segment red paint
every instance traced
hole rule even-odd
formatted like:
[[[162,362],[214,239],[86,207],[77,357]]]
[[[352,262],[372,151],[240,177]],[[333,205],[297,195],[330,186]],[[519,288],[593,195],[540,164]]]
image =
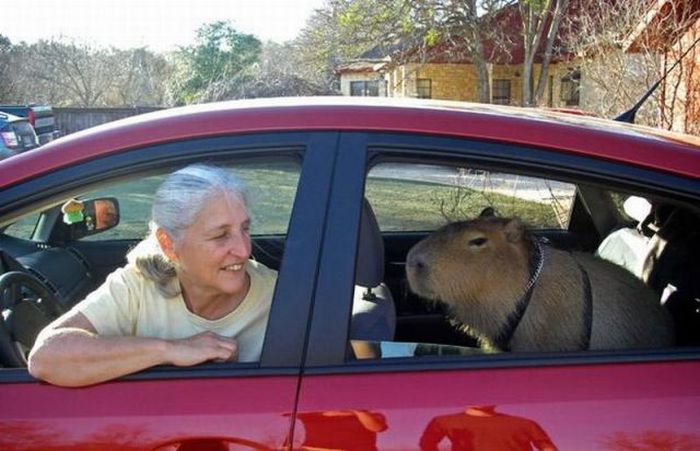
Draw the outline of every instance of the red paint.
[[[222,135],[277,131],[334,130],[355,130],[401,132],[470,138],[480,140],[537,146],[559,152],[584,155],[646,167],[695,178],[700,174],[697,155],[700,142],[697,138],[622,124],[613,121],[527,109],[452,102],[420,102],[376,100],[360,100],[345,98],[293,99],[237,101],[178,108],[134,117],[86,130],[58,140],[0,163],[0,189],[56,168],[72,165],[82,161],[151,144]]]

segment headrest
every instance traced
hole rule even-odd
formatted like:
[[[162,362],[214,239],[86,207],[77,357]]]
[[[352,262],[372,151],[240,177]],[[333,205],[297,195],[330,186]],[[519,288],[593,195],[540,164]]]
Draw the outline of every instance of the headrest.
[[[366,287],[375,287],[383,282],[384,274],[384,245],[380,230],[373,211],[368,201],[363,199],[362,209],[361,213],[357,256],[356,263],[355,284]]]

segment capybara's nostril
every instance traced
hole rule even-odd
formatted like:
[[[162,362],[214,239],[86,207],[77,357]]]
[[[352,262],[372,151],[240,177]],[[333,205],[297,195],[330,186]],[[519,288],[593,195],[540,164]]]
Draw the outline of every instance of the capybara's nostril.
[[[415,270],[421,271],[426,268],[426,264],[422,256],[413,253],[409,253],[406,264],[408,268]]]

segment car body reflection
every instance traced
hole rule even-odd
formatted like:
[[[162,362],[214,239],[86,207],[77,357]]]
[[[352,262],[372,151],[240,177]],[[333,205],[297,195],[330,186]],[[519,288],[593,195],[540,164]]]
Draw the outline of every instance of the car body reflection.
[[[468,451],[473,450],[479,450],[528,451],[532,449],[551,451],[558,450],[545,431],[534,421],[521,417],[510,415],[496,411],[496,406],[471,406],[460,412],[434,417],[427,425],[420,439],[420,449],[424,451],[439,450],[438,445],[446,438],[451,444],[451,449]]]
[[[329,411],[299,412],[296,416],[303,426],[304,432],[304,439],[299,448],[306,450],[336,450],[341,449],[345,450],[370,451],[377,450],[377,434],[387,430],[388,426],[384,415],[380,413],[366,410],[327,410]]]

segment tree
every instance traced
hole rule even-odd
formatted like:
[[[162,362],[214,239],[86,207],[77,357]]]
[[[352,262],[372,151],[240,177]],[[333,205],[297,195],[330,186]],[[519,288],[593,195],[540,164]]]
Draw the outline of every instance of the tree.
[[[674,8],[668,15],[656,15],[658,22],[646,22],[649,3],[632,0],[587,0],[577,17],[578,22],[572,33],[566,37],[571,53],[581,56],[575,61],[582,74],[582,87],[586,93],[581,106],[585,109],[603,117],[615,117],[635,104],[642,96],[693,43],[683,40],[676,41],[676,32],[686,29],[700,17],[700,11],[690,8],[679,10],[675,8],[685,2],[668,2],[669,7]],[[689,98],[681,89],[683,80],[697,78],[698,69],[691,53],[682,59],[666,80],[642,106],[636,117],[637,123],[670,129],[678,119],[673,114],[679,102],[687,102]],[[687,132],[693,132],[692,125],[697,123],[698,107],[691,104],[686,118],[696,118],[682,128]],[[634,39],[634,32],[640,23],[647,23],[648,39],[641,36]],[[693,106],[696,112],[693,117]]]
[[[115,90],[110,99],[113,105],[124,106],[161,106],[165,104],[167,82],[172,73],[172,67],[164,56],[152,52],[144,48],[138,48],[115,52],[115,56],[121,63],[121,70],[115,84]]]
[[[119,73],[120,61],[112,57],[114,49],[95,48],[89,45],[72,42],[68,43],[52,40],[41,40],[33,45],[21,44],[19,51],[24,75],[22,79],[22,93],[28,101],[45,102],[56,105],[90,107],[106,105],[108,93],[115,87],[115,74]]]
[[[306,25],[292,44],[297,51],[300,67],[305,68],[301,75],[305,79],[328,89],[337,89],[335,69],[343,62],[357,58],[371,47],[385,41],[381,36],[385,30],[378,31],[376,27],[386,23],[375,20],[371,22],[366,14],[356,15],[355,12],[363,12],[367,9],[375,11],[374,5],[383,9],[384,3],[379,1],[363,0],[356,1],[350,0],[328,0],[323,8],[318,9],[313,12]]]
[[[203,97],[211,98],[211,92],[218,90],[217,86],[225,85],[228,80],[245,78],[245,70],[258,60],[261,50],[262,43],[252,35],[239,33],[229,22],[218,21],[201,26],[197,31],[196,41],[194,45],[182,48],[176,55],[176,67],[173,81],[170,87],[170,94],[174,103],[179,104],[185,104],[201,101]]]
[[[548,65],[555,52],[560,22],[568,6],[568,0],[521,0],[516,3],[512,0],[332,0],[313,16],[298,41],[314,53],[309,59],[316,59],[316,67],[325,67],[326,77],[343,60],[357,58],[372,46],[392,52],[392,61],[399,64],[411,62],[422,64],[437,59],[445,61],[470,61],[474,66],[477,79],[479,102],[490,102],[489,64],[494,61],[506,64],[513,47],[522,45],[525,55],[523,85],[523,105],[536,105],[542,96],[547,79]],[[509,22],[514,6],[521,20],[519,24]],[[535,65],[541,62],[538,84],[534,86]],[[522,33],[513,30],[513,26],[522,27]]]
[[[0,34],[0,80],[4,81],[0,85],[0,102],[8,101],[12,94],[12,72],[11,57],[12,45],[10,39]]]
[[[554,42],[558,35],[561,21],[568,7],[568,0],[520,0],[519,5],[523,26],[523,41],[524,55],[522,85],[522,106],[536,106],[541,100],[547,80],[548,68],[552,58]],[[537,84],[534,88],[534,71],[535,59],[539,52],[542,44],[544,44],[544,50],[542,54],[541,66]]]
[[[335,92],[317,84],[303,76],[300,70],[303,66],[299,64],[296,50],[292,44],[279,45],[273,42],[267,42],[263,46],[258,62],[252,65],[234,77],[211,84],[208,89],[203,92],[199,100],[207,102],[228,99],[271,97],[305,96],[326,95],[335,94]]]

